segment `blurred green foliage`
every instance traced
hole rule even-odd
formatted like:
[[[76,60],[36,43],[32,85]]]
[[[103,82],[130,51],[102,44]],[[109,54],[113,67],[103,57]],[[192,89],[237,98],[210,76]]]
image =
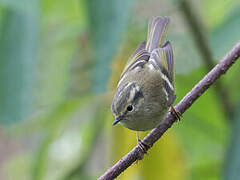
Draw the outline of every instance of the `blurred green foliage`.
[[[108,80],[110,73],[110,69],[109,65],[113,57],[116,52],[118,45],[121,41],[126,28],[127,23],[133,2],[128,0],[117,1],[101,0],[103,1],[92,0],[87,1],[89,20],[90,39],[92,40],[92,44],[94,51],[91,51],[94,55],[95,62],[93,74],[93,90],[96,92],[102,92],[106,91],[106,87]]]
[[[0,0],[0,83],[0,179],[9,180],[17,179],[27,180],[34,179],[43,180],[62,179],[66,180],[85,179],[95,179],[124,155],[136,144],[136,133],[121,126],[111,127],[113,118],[110,111],[110,105],[112,96],[124,65],[130,55],[139,43],[146,39],[147,27],[147,20],[152,16],[170,16],[171,22],[167,38],[173,43],[176,66],[176,86],[177,102],[203,77],[205,72],[201,57],[188,26],[184,20],[177,0],[167,1],[145,0],[122,1],[72,0],[68,1],[28,0],[21,1],[15,0]],[[232,120],[225,117],[218,97],[212,87],[202,95],[184,115],[182,121],[175,124],[149,152],[143,160],[133,165],[122,174],[119,179],[167,179],[171,180],[180,179],[236,179],[240,176],[239,171],[239,116],[238,107],[240,96],[239,92],[240,84],[234,80],[240,77],[239,69],[240,65],[238,61],[221,80],[227,89],[236,112]],[[191,1],[191,6],[198,15],[201,22],[216,61],[220,59],[239,39],[240,16],[239,12],[240,2],[236,0],[215,0],[211,1]],[[145,133],[139,135],[143,137]]]
[[[239,145],[240,139],[240,119],[239,121],[240,113],[238,109],[239,109],[239,105],[237,105],[236,108],[232,124],[232,129],[230,145],[228,153],[226,157],[225,156],[226,160],[224,174],[224,179],[228,180],[232,180],[240,178],[239,177],[240,157],[239,155],[240,147],[240,143]]]
[[[38,37],[38,25],[39,27],[38,18],[39,18],[38,11],[39,7],[37,1],[38,0],[34,0],[29,2],[29,6],[32,8],[21,9],[19,3],[11,4],[4,4],[1,9],[1,17],[0,48],[0,55],[1,59],[0,66],[0,82],[1,80],[0,97],[1,101],[0,106],[0,113],[1,115],[0,122],[5,124],[13,122],[18,121],[24,120],[31,111],[33,109],[31,108],[33,101],[33,89],[35,74],[36,61],[33,60],[36,58],[36,52]]]

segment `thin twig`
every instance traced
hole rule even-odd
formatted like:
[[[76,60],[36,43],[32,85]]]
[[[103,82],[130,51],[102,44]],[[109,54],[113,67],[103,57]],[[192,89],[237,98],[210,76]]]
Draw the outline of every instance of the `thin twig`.
[[[210,71],[214,66],[215,65],[213,55],[211,51],[207,42],[203,27],[202,26],[198,17],[188,0],[180,0],[180,9],[181,9],[186,21],[188,24],[192,32],[197,48],[198,48],[203,60],[207,70]],[[232,104],[230,100],[229,95],[223,85],[221,81],[219,81],[215,83],[215,89],[226,115],[227,115],[228,119],[231,119],[233,113],[232,110]]]
[[[239,57],[240,55],[240,42],[238,42],[228,54],[209,72],[200,82],[196,84],[192,90],[175,106],[175,109],[182,114],[209,88],[220,76],[224,74]],[[110,180],[115,178],[119,175],[132,164],[137,160],[142,160],[143,154],[138,144],[127,154],[123,157],[112,167],[105,172],[98,180]],[[169,129],[176,120],[176,117],[169,112],[166,117],[158,127],[154,129],[143,139],[143,143],[147,144],[151,146]]]

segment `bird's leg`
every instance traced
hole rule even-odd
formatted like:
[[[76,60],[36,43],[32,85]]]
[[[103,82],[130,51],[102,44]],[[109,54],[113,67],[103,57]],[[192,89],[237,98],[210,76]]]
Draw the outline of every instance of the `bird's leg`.
[[[175,116],[178,121],[180,121],[182,116],[181,113],[177,112],[173,106],[170,107],[170,112]]]
[[[136,131],[137,139],[137,143],[141,149],[143,153],[147,153],[147,150],[151,147],[149,145],[141,141],[141,140],[138,135],[138,131]]]

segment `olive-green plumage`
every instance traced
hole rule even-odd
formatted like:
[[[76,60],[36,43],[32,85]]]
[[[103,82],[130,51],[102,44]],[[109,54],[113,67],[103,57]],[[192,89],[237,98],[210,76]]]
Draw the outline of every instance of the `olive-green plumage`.
[[[147,42],[141,43],[129,59],[122,74],[113,100],[111,109],[115,117],[115,120],[113,124],[117,124],[118,122],[127,128],[138,131],[143,131],[151,129],[157,126],[164,117],[175,100],[174,89],[174,68],[173,51],[170,42],[167,42],[163,44],[167,26],[169,22],[169,18],[165,17],[155,17],[150,20],[148,28],[148,37]]]

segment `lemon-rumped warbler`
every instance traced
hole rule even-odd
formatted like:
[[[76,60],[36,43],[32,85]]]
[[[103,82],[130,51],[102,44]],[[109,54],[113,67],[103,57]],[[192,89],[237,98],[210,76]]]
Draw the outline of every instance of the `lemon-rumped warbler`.
[[[142,42],[137,48],[128,60],[120,78],[115,95],[112,102],[111,109],[115,117],[113,124],[114,125],[118,123],[132,130],[139,131],[144,131],[152,129],[156,127],[166,115],[170,107],[172,112],[179,118],[178,114],[174,109],[172,105],[176,97],[174,93],[175,92],[174,85],[174,63],[172,46],[169,41],[164,43],[164,39],[170,19],[166,17],[152,17],[148,26],[148,31],[147,42]],[[141,142],[139,138],[137,132],[137,141]]]

